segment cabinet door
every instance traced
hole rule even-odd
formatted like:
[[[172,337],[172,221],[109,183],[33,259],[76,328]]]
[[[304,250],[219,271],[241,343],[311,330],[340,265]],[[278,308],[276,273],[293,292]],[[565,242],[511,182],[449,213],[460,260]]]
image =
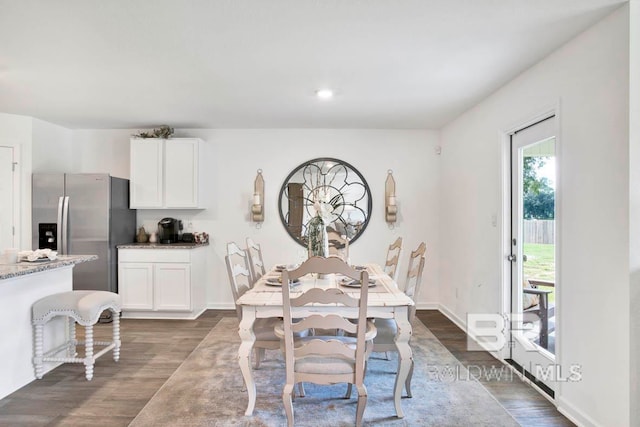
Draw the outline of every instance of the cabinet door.
[[[155,282],[154,286],[155,298],[155,309],[159,311],[191,311],[191,286],[190,265],[183,263],[157,263],[155,266]]]
[[[119,263],[118,268],[118,279],[119,293],[122,299],[122,307],[125,311],[127,309],[136,310],[153,310],[153,278],[154,271],[153,264],[149,263]]]
[[[165,144],[165,208],[195,208],[199,207],[198,193],[199,139],[184,138],[177,140],[167,140]]]
[[[163,206],[163,144],[164,140],[158,139],[132,139],[130,143],[130,208],[159,208]]]

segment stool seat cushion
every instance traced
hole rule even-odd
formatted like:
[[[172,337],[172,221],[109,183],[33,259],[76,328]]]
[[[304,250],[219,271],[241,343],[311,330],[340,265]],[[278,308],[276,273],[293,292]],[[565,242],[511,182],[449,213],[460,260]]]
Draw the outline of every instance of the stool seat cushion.
[[[51,295],[43,298],[35,302],[32,307],[32,315],[33,323],[35,324],[48,322],[52,317],[63,315],[72,317],[81,325],[86,326],[95,324],[104,310],[111,308],[119,312],[121,308],[121,296],[115,293],[104,291],[69,291]]]

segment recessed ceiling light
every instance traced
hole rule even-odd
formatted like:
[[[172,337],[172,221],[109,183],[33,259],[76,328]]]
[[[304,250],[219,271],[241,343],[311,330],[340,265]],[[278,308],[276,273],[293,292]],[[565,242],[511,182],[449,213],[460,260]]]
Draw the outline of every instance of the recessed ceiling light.
[[[332,90],[328,89],[320,89],[316,91],[316,95],[319,99],[326,100],[330,99],[332,98],[334,94]]]

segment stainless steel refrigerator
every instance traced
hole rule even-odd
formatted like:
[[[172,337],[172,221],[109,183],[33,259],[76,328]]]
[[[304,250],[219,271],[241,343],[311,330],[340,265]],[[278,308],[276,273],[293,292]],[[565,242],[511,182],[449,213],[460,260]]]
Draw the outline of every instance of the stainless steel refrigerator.
[[[94,254],[98,256],[98,260],[77,264],[73,270],[73,290],[101,290],[117,292],[117,245],[134,242],[136,232],[136,210],[129,208],[129,181],[106,174],[32,174],[32,249],[50,248],[58,251],[59,255]]]

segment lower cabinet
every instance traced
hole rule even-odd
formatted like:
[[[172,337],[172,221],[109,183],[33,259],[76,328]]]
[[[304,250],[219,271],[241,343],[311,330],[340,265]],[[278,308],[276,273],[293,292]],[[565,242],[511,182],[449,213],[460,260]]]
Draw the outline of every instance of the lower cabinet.
[[[122,318],[171,318],[194,319],[205,310],[205,281],[204,272],[205,260],[203,247],[188,249],[119,249],[118,274],[119,293],[122,298]]]

